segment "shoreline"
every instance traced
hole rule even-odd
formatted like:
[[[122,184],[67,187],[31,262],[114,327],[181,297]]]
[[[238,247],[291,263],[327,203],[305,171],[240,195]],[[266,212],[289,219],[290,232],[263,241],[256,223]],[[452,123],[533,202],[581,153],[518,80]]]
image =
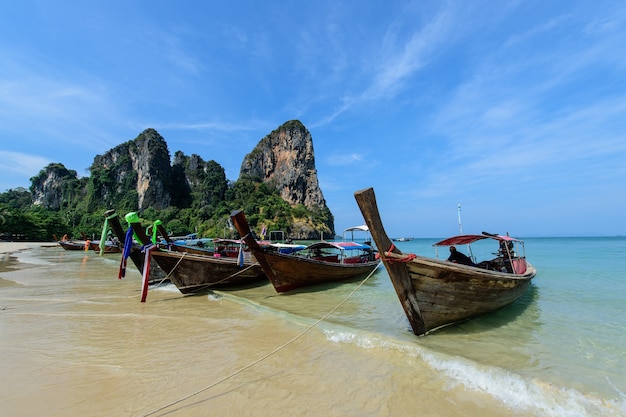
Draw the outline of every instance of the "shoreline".
[[[23,416],[54,414],[89,415],[98,407],[104,415],[145,415],[162,406],[167,408],[158,415],[173,414],[183,417],[211,414],[256,416],[259,409],[278,415],[286,408],[298,416],[335,415],[379,417],[395,415],[514,417],[581,415],[626,416],[623,399],[624,373],[619,370],[624,337],[617,332],[596,351],[590,343],[597,340],[596,323],[569,323],[567,314],[572,304],[580,310],[588,300],[573,300],[561,294],[565,284],[584,287],[587,277],[567,270],[552,273],[570,253],[607,253],[606,279],[620,283],[621,266],[613,253],[624,253],[609,242],[589,249],[587,240],[576,245],[548,242],[537,247],[537,261],[546,271],[527,298],[518,307],[423,338],[412,336],[387,276],[378,276],[343,303],[355,285],[347,285],[278,297],[270,285],[197,296],[181,296],[173,286],[151,289],[146,303],[138,302],[140,272],[134,271],[132,279],[118,280],[119,263],[63,249],[49,242],[0,242],[0,258],[10,259],[11,270],[0,274],[0,311],[3,315],[3,338],[0,366],[13,380],[0,389],[8,415]],[[615,312],[623,309],[622,304],[609,305],[613,298],[596,299],[598,315],[607,310],[608,328],[622,328]],[[331,319],[315,326],[317,331],[304,330],[341,301],[342,307]],[[561,340],[580,340],[590,357],[581,359],[579,346],[565,347]],[[611,369],[594,359],[600,356],[615,361]],[[551,369],[543,373],[532,358],[538,358]],[[412,246],[415,252],[430,248],[428,242]],[[176,401],[188,397],[174,408],[169,408]]]
[[[369,416],[409,415],[420,409],[431,416],[531,417],[527,412],[514,413],[490,396],[465,391],[460,385],[448,388],[437,369],[424,368],[419,357],[409,356],[401,349],[364,348],[357,343],[334,341],[321,329],[304,333],[310,319],[298,315],[297,306],[308,299],[307,307],[325,311],[340,298],[332,293],[305,294],[305,300],[292,299],[285,313],[254,304],[256,299],[275,295],[269,284],[232,295],[251,302],[234,302],[218,295],[183,296],[171,289],[151,290],[147,303],[138,302],[138,279],[114,279],[120,266],[100,258],[58,248],[50,251],[37,248],[48,246],[47,242],[9,243],[1,242],[1,251],[31,250],[25,258],[41,257],[43,262],[31,268],[17,260],[16,269],[4,283],[0,273],[0,309],[3,313],[3,336],[7,338],[0,351],[0,366],[13,380],[0,389],[6,414],[15,416],[48,415],[122,415],[175,414],[181,417],[204,415],[280,415],[286,408],[296,416],[330,415]],[[4,257],[23,258],[17,253]]]
[[[0,255],[8,255],[25,250],[40,247],[48,246],[52,247],[58,245],[54,242],[16,242],[0,241]]]
[[[19,262],[15,254],[24,251],[47,246],[53,247],[57,245],[56,243],[48,242],[12,242],[0,241],[0,273],[14,270],[19,268],[18,266]]]

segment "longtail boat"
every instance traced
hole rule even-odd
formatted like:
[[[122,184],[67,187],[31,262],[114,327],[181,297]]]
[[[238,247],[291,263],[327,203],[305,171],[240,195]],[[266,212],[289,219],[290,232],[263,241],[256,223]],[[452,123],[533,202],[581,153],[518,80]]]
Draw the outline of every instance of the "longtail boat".
[[[238,210],[231,213],[231,219],[237,230],[252,252],[277,292],[284,292],[309,285],[350,280],[370,273],[379,265],[380,261],[371,246],[358,244],[354,242],[318,242],[303,249],[289,254],[282,253],[270,245],[262,246],[257,242],[251,232],[243,211]],[[346,255],[351,249],[356,250],[360,253],[354,257]]]
[[[171,282],[175,284],[181,293],[186,294],[194,293],[214,288],[219,289],[254,284],[267,279],[261,267],[254,260],[247,257],[240,263],[237,258],[225,257],[219,257],[189,252],[158,250],[154,250],[151,255],[156,262],[168,275]]]
[[[107,210],[105,213],[105,228],[109,226],[120,243],[120,248],[125,249],[124,245],[126,244],[126,235],[115,210]],[[145,256],[142,252],[142,246],[131,241],[130,246],[128,249],[128,256],[136,267],[139,272],[143,274],[145,260]],[[165,272],[155,263],[151,263],[150,268],[150,279],[149,284],[159,283],[167,280]],[[119,278],[123,277],[124,272],[121,266],[120,271]]]
[[[78,251],[85,250],[86,246],[86,242],[68,241],[63,241],[61,240],[56,242],[65,250]],[[88,245],[87,248],[88,250]]]
[[[203,239],[196,239],[194,244],[190,244],[191,240],[190,239],[184,240],[180,240],[169,236],[169,235],[161,221],[157,220],[150,228],[154,231],[155,229],[160,235],[162,240],[158,241],[158,236],[153,235],[153,243],[156,242],[159,246],[159,247],[167,249],[171,251],[175,251],[193,253],[203,255],[212,255],[216,252],[214,247],[206,247]]]
[[[122,250],[121,244],[111,241],[105,241],[104,251],[101,253],[112,254],[117,253],[121,253],[123,249]],[[100,241],[89,241],[89,248],[96,252],[101,252],[101,248]]]
[[[64,250],[77,251],[81,250],[85,250],[86,246],[86,241],[75,241],[68,239],[67,235],[64,235],[62,239],[57,238],[57,237],[54,233],[53,238],[59,246],[61,246]],[[87,248],[88,250],[88,245]]]
[[[253,284],[266,278],[262,269],[253,257],[246,255],[241,246],[241,257],[222,256],[212,251],[203,253],[196,251],[200,248],[183,245],[172,245],[176,250],[168,250],[157,247],[151,251],[151,255],[155,262],[167,275],[172,283],[184,294],[194,293],[214,288],[223,288]],[[144,246],[152,245],[152,241],[146,234],[141,224],[133,213],[128,213],[126,217],[136,235]],[[190,248],[194,251],[184,251]]]
[[[377,246],[380,251],[383,262],[414,333],[418,335],[424,335],[430,331],[480,315],[494,311],[515,301],[526,291],[536,273],[535,268],[527,262],[523,251],[516,251],[513,245],[524,243],[520,240],[488,233],[477,235],[460,235],[438,242],[434,246],[448,246],[470,244],[478,240],[491,239],[499,244],[498,258],[478,263],[468,261],[469,265],[404,253],[394,245],[385,232],[378,209],[373,188],[369,188],[355,192],[355,198]]]

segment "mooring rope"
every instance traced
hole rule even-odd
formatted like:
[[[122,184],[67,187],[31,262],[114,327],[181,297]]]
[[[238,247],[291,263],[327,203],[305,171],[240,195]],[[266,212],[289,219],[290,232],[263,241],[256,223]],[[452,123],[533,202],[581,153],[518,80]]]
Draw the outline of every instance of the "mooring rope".
[[[258,262],[250,265],[245,268],[238,271],[218,281],[210,283],[209,285],[212,286],[219,284],[225,281],[227,281],[245,272],[255,266],[259,265],[259,263]]]
[[[391,245],[388,251],[383,252],[381,259],[384,261],[391,263],[397,262],[406,263],[416,258],[416,255],[411,253],[412,254],[407,254],[403,257],[389,257],[388,254],[394,254],[393,251],[395,248],[395,246],[392,242]],[[404,255],[402,252],[400,254]],[[397,255],[399,256],[399,254],[395,254]]]
[[[214,286],[219,284],[230,279],[239,275],[245,272],[251,268],[259,265],[258,262],[250,265],[218,281],[208,284],[208,286]],[[180,252],[182,254],[177,262],[170,272],[160,281],[156,285],[156,289],[171,276],[183,260],[183,259],[187,254],[187,252]]]
[[[248,369],[265,360],[296,341],[302,337],[332,314],[357,292],[374,273],[380,265],[380,262],[370,273],[354,290],[332,309],[319,319],[305,329],[299,334],[290,340],[255,361],[209,385],[170,403],[141,416],[146,417],[156,414],[156,413],[186,400],[202,393],[232,378]]]
[[[182,252],[182,255],[170,272],[155,286],[158,287],[166,280],[168,280],[171,275],[177,268],[180,264],[187,253],[188,252]]]

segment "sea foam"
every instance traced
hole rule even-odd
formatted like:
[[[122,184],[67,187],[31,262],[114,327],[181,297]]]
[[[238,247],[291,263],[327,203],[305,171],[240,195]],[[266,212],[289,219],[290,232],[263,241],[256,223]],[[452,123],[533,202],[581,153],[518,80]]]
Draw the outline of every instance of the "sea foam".
[[[615,417],[626,416],[626,397],[616,389],[619,395],[616,399],[608,401],[570,389],[561,388],[537,379],[529,379],[501,368],[484,366],[467,359],[434,352],[422,347],[391,340],[386,335],[383,339],[373,334],[356,332],[351,329],[339,329],[334,325],[324,329],[327,339],[336,343],[348,343],[364,348],[394,349],[413,357],[418,357],[429,366],[444,376],[448,389],[461,387],[466,390],[488,394],[509,409],[549,417],[594,417],[598,416]]]

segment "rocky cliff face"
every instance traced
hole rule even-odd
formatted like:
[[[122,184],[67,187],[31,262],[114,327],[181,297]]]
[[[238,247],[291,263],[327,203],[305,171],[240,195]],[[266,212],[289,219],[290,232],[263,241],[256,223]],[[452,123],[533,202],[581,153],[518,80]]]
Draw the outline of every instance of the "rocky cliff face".
[[[30,189],[32,196],[33,204],[43,207],[47,209],[58,210],[64,206],[62,205],[72,199],[74,193],[81,191],[75,188],[78,181],[77,172],[73,170],[68,170],[64,165],[57,163],[53,163],[44,168],[39,174],[31,179],[31,185]]]
[[[108,204],[114,206],[121,201],[127,202],[136,198],[137,209],[141,210],[150,207],[160,210],[169,207],[171,202],[170,187],[171,169],[169,152],[165,140],[153,129],[146,129],[136,139],[117,146],[106,153],[95,157],[91,169],[93,186],[97,197]]]
[[[51,164],[32,180],[31,193],[34,203],[49,209],[77,208],[79,212],[93,213],[103,208],[115,208],[120,211],[142,211],[149,208],[161,210],[174,206],[179,209],[191,208],[195,217],[204,220],[210,219],[218,206],[222,210],[228,206],[229,193],[235,186],[231,188],[223,168],[213,160],[205,161],[198,155],[187,156],[177,151],[171,164],[169,150],[163,137],[155,129],[147,129],[135,138],[95,157],[88,177],[79,179],[75,171],[67,170],[62,164]],[[274,221],[291,230],[297,238],[308,239],[319,238],[322,232],[325,237],[334,236],[334,221],[319,186],[311,135],[299,121],[295,120],[284,124],[262,139],[244,159],[241,166],[240,177],[247,176],[277,190],[282,198],[293,207],[301,205],[308,209],[307,213],[294,214],[298,209],[282,218],[274,216]],[[245,201],[246,188],[243,195],[236,197]]]
[[[326,203],[318,182],[311,134],[300,121],[294,120],[284,124],[261,140],[253,150],[243,160],[240,171],[240,176],[245,175],[274,185],[280,192],[283,199],[292,205],[301,204],[310,209],[326,209]]]
[[[175,154],[172,167],[174,183],[176,185],[171,193],[177,192],[176,196],[179,201],[178,207],[185,207],[192,206],[196,208],[200,208],[211,205],[216,202],[224,200],[225,193],[228,188],[228,183],[224,168],[213,160],[205,161],[198,155],[194,154],[187,156],[178,150]]]

